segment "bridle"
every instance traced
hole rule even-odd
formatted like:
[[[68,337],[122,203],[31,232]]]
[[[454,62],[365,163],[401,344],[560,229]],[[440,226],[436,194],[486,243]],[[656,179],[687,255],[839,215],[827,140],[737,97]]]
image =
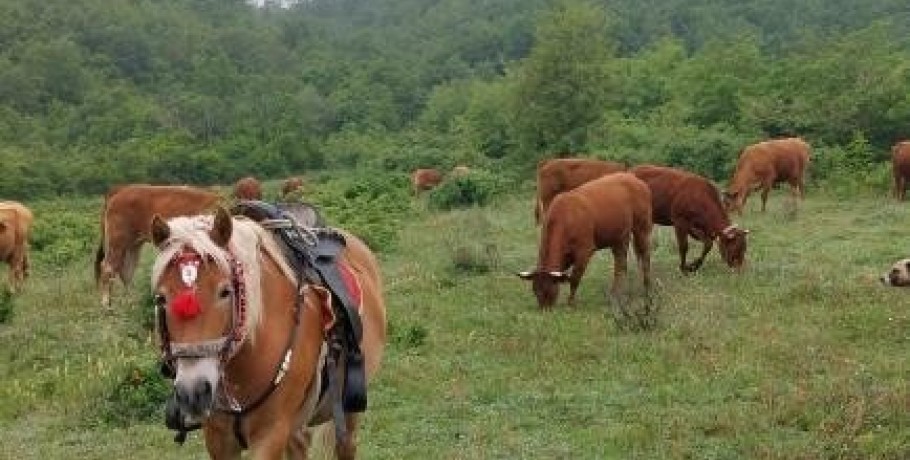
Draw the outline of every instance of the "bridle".
[[[214,410],[234,416],[233,426],[235,437],[242,448],[246,449],[249,445],[241,429],[242,417],[257,409],[266,401],[282,382],[290,366],[300,322],[301,308],[304,301],[302,279],[298,279],[298,288],[293,317],[294,321],[283,356],[277,365],[274,376],[265,390],[249,404],[244,406],[229,392],[224,371],[226,363],[238,353],[248,334],[246,326],[247,298],[242,264],[227,250],[227,258],[231,271],[232,300],[231,311],[232,318],[230,327],[219,338],[190,343],[172,342],[167,325],[167,306],[156,298],[156,312],[162,356],[162,371],[166,377],[174,378],[176,374],[176,360],[180,358],[219,358],[219,390],[214,403]],[[198,268],[204,261],[201,255],[195,251],[184,247],[169,262],[176,265],[185,284],[184,291],[195,290],[195,277],[194,268]],[[185,425],[182,420],[177,420],[171,428],[177,431],[175,441],[180,444],[184,442],[188,432],[200,428],[202,424]],[[320,367],[324,367],[324,362],[320,362]]]

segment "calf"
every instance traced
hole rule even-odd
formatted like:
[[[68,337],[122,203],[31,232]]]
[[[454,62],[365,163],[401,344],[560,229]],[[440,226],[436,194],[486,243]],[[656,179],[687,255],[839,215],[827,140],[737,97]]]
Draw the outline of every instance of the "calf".
[[[247,176],[237,181],[234,190],[234,195],[236,199],[245,200],[262,200],[262,191],[261,186],[258,180],[251,176]]]
[[[581,185],[608,174],[624,171],[626,167],[621,163],[592,159],[572,158],[542,160],[538,165],[537,172],[537,196],[535,204],[535,221],[538,225],[554,197],[563,192],[572,190]]]
[[[645,289],[650,288],[650,248],[649,243],[652,226],[651,195],[647,185],[630,173],[616,173],[599,178],[557,196],[546,210],[540,238],[537,267],[533,270],[519,273],[520,278],[530,280],[540,308],[545,309],[551,308],[558,298],[558,283],[568,281],[570,288],[568,303],[573,304],[577,288],[592,255],[599,249],[610,248],[614,257],[614,278],[611,291],[614,295],[618,293],[627,269],[627,258],[628,248],[631,240],[637,257]]]
[[[442,174],[437,169],[416,169],[411,176],[412,187],[415,195],[423,191],[429,190],[435,187],[442,182],[443,178]]]
[[[741,229],[731,222],[722,204],[720,194],[716,187],[704,177],[685,171],[673,168],[649,165],[640,165],[630,171],[640,179],[647,183],[651,191],[653,218],[655,224],[674,227],[680,256],[680,270],[685,273],[697,271],[712,248],[714,240],[718,241],[720,253],[727,265],[738,270],[742,267],[745,257],[748,230]],[[703,243],[703,248],[699,257],[690,265],[686,263],[689,236]]]
[[[724,195],[728,211],[741,213],[748,196],[753,190],[761,189],[761,210],[765,211],[768,194],[776,183],[786,182],[790,184],[794,203],[804,196],[805,173],[810,160],[810,146],[800,137],[765,141],[746,147],[740,156],[728,190]]]

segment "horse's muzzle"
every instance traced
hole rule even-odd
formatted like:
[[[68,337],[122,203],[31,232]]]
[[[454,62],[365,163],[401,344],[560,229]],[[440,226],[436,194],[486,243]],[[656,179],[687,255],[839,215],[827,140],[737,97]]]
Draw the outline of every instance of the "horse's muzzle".
[[[179,383],[175,384],[175,398],[177,406],[180,412],[194,418],[203,418],[208,414],[212,407],[214,399],[212,383],[202,377],[186,383]]]

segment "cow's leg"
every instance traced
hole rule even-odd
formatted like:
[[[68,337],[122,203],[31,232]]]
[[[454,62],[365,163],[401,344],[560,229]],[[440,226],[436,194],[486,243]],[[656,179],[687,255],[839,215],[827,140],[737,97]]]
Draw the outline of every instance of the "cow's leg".
[[[711,250],[713,246],[713,239],[706,237],[701,241],[703,245],[702,251],[698,258],[693,262],[690,268],[692,272],[697,271],[702,265],[707,255]]]
[[[611,294],[615,296],[619,294],[622,289],[623,280],[625,277],[627,270],[627,264],[628,244],[616,244],[611,249],[614,260],[614,275],[611,290]]]
[[[593,254],[593,250],[576,254],[573,258],[572,271],[569,277],[569,286],[570,290],[568,300],[568,305],[574,305],[576,291],[585,272],[588,264]]]
[[[633,234],[633,246],[638,261],[639,269],[641,273],[643,285],[646,293],[650,292],[651,279],[650,278],[650,255],[651,251],[649,241],[649,231],[637,230]]]
[[[761,211],[764,212],[766,211],[766,205],[769,194],[772,188],[772,184],[763,184],[761,194]]]
[[[896,197],[899,201],[903,201],[905,198],[905,194],[906,180],[903,176],[899,175],[895,177],[896,187]]]
[[[680,260],[679,268],[684,274],[690,271],[686,263],[686,260],[688,248],[688,232],[689,234],[688,226],[683,223],[675,222],[673,224],[677,242]]]
[[[105,252],[104,258],[101,262],[98,281],[98,285],[101,296],[101,301],[102,307],[110,307],[111,301],[113,280],[122,266],[125,246],[118,246],[110,244]]]

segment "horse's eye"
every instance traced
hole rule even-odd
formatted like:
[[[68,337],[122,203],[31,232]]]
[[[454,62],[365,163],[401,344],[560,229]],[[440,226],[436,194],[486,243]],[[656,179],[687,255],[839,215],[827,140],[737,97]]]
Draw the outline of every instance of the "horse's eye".
[[[225,287],[218,291],[218,298],[223,300],[226,299],[230,298],[232,294],[232,289],[228,287]]]
[[[155,294],[153,297],[153,304],[158,307],[162,307],[166,305],[166,297],[162,294]]]

